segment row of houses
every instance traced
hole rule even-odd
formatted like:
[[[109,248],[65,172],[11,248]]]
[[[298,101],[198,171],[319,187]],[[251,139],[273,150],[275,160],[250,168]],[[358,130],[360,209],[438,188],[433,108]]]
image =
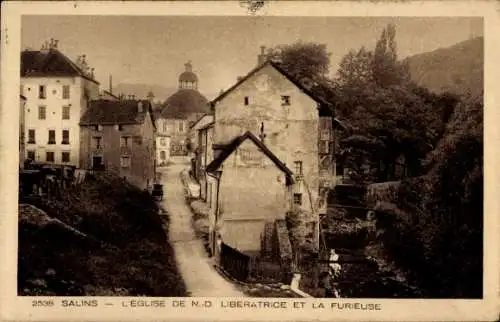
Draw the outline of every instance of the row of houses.
[[[43,45],[40,50],[25,50],[21,52],[20,123],[20,168],[24,166],[26,160],[42,163],[65,165],[87,170],[108,170],[131,181],[141,188],[146,188],[153,183],[155,174],[156,152],[155,132],[156,128],[152,103],[148,100],[140,100],[133,97],[116,96],[112,93],[111,82],[109,90],[100,90],[100,84],[95,78],[94,69],[89,67],[85,55],[79,56],[75,62],[70,59],[58,49],[58,41],[52,39]]]
[[[209,242],[212,253],[219,257],[217,244],[221,242],[250,257],[258,257],[263,251],[266,227],[284,218],[295,207],[301,208],[310,215],[305,219],[311,229],[312,241],[318,247],[318,230],[319,214],[326,212],[326,193],[338,181],[333,150],[336,145],[336,133],[345,130],[342,125],[335,117],[332,105],[287,74],[278,63],[271,61],[261,62],[244,77],[239,77],[236,83],[210,102],[211,113],[203,116],[191,127],[196,144],[192,173],[200,185],[200,196],[210,207],[209,225],[210,229]]]
[[[86,55],[81,55],[74,61],[67,57],[59,48],[57,40],[52,39],[43,44],[41,50],[25,50],[21,52],[20,123],[20,168],[28,160],[43,163],[72,166],[84,170],[104,170],[111,171],[143,188],[150,186],[155,179],[156,167],[167,165],[171,156],[186,156],[195,149],[196,139],[192,136],[195,123],[199,126],[198,120],[210,113],[208,101],[198,90],[198,77],[193,71],[191,61],[185,64],[185,70],[180,74],[178,91],[172,95],[163,104],[155,104],[153,92],[143,99],[138,99],[131,95],[113,95],[112,80],[110,75],[108,90],[102,89],[94,74],[94,69],[89,67]]]

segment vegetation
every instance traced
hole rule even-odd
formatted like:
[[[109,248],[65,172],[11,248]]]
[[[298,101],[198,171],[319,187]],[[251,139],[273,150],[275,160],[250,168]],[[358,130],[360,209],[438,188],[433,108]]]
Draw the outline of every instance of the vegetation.
[[[169,222],[167,216],[159,217],[157,206],[149,194],[128,184],[119,178],[108,175],[98,175],[77,187],[70,188],[64,192],[61,200],[51,199],[43,199],[32,203],[47,213],[46,217],[52,220],[56,219],[72,229],[65,229],[52,225],[42,225],[28,221],[19,221],[19,258],[18,291],[20,295],[76,295],[99,296],[107,295],[185,296],[186,290],[176,266],[172,247],[168,242],[166,231]],[[82,236],[69,233],[72,231],[80,232]]]
[[[376,233],[373,237],[373,228],[361,227],[358,221],[340,215],[342,223],[332,223],[334,234],[347,237],[360,247],[374,238],[396,264],[408,271],[411,282],[418,285],[419,291],[411,290],[412,294],[428,297],[478,298],[482,295],[483,167],[483,95],[469,95],[461,96],[441,91],[435,93],[414,83],[410,70],[411,61],[398,59],[395,39],[396,31],[394,25],[388,25],[382,32],[373,51],[364,47],[349,52],[341,61],[339,70],[333,79],[328,79],[328,52],[323,45],[299,43],[287,46],[279,46],[272,51],[274,56],[290,74],[309,86],[314,91],[334,104],[333,114],[350,125],[341,142],[341,153],[345,155],[344,166],[352,170],[352,180],[359,186],[409,177],[397,185],[396,200],[379,200]],[[372,282],[373,290],[394,285],[392,281],[385,280],[376,269],[373,273],[346,274],[357,280],[356,285],[366,284],[355,278],[361,277]],[[291,216],[288,227],[293,231],[292,244],[296,250],[303,239],[300,218]],[[483,59],[471,51],[468,60]],[[478,88],[465,92],[482,93],[482,85]],[[394,291],[394,296],[399,296],[406,291]],[[374,279],[376,273],[381,279]]]
[[[483,183],[482,165],[483,161],[482,106],[482,98],[468,98],[458,106],[447,127],[446,135],[429,157],[428,161],[430,169],[425,177],[420,180],[406,181],[402,183],[397,204],[398,208],[385,206],[383,210],[391,215],[386,222],[387,226],[386,233],[383,237],[388,247],[401,264],[410,268],[414,273],[414,278],[427,292],[428,296],[439,297],[478,298],[482,296]]]

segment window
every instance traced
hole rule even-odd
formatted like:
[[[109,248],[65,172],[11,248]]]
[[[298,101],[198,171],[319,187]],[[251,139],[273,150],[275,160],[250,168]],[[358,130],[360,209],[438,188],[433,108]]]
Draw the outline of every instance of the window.
[[[38,119],[41,120],[45,120],[46,118],[46,106],[39,106],[38,109]]]
[[[184,123],[185,122],[181,121],[179,123],[179,132],[183,132],[184,130]]]
[[[293,197],[293,201],[295,205],[302,205],[302,194],[300,193],[294,193]]]
[[[62,133],[62,144],[69,144],[69,130],[63,130]]]
[[[62,93],[63,99],[69,99],[70,97],[70,86],[68,85],[63,85],[63,91]]]
[[[39,98],[41,99],[45,99],[46,97],[46,89],[45,85],[40,85],[39,88]]]
[[[134,136],[133,139],[134,144],[141,145],[142,145],[142,136]]]
[[[104,165],[102,156],[93,156],[92,159],[92,169],[97,170],[102,170],[106,167]]]
[[[166,145],[166,141],[165,138],[161,138],[160,141],[161,146],[165,146]]]
[[[54,162],[54,152],[46,152],[46,161],[49,162]]]
[[[120,139],[120,146],[123,147],[129,147],[130,143],[130,137],[126,136],[122,136]]]
[[[281,96],[281,105],[284,106],[289,106],[290,104],[290,96]]]
[[[323,154],[327,154],[331,151],[329,151],[330,146],[329,145],[329,141],[323,140],[321,140],[320,143],[319,149],[319,153]]]
[[[35,151],[33,150],[28,150],[27,153],[27,159],[31,160],[35,160]]]
[[[70,106],[63,106],[62,109],[62,119],[65,120],[69,120],[70,118]]]
[[[70,152],[62,152],[61,155],[61,161],[64,163],[70,162]]]
[[[56,143],[55,134],[55,130],[49,130],[48,133],[48,144],[54,144]]]
[[[130,162],[130,157],[128,156],[122,156],[120,160],[121,166],[123,168],[129,168],[130,166],[131,160]]]
[[[93,137],[93,148],[95,149],[99,149],[103,146],[101,146],[101,142],[102,138],[100,136],[97,136]]]
[[[168,127],[166,122],[164,122],[163,125],[163,131],[166,132],[168,131]]]
[[[124,125],[120,124],[118,126],[118,131],[123,131],[123,126]]]
[[[160,154],[160,158],[162,161],[166,160],[166,153],[165,151],[161,151]]]
[[[28,142],[26,143],[31,144],[35,144],[36,142],[35,134],[35,130],[33,129],[29,129],[28,132]]]
[[[249,98],[250,97],[246,96],[244,98],[244,104],[245,106],[249,105]]]
[[[302,161],[296,161],[294,162],[295,166],[295,172],[296,176],[302,176],[303,174],[303,172]]]

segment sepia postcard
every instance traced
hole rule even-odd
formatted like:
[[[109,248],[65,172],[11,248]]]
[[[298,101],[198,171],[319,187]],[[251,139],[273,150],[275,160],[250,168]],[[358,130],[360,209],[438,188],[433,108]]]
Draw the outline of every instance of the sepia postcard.
[[[238,1],[16,1],[2,3],[0,145],[0,243],[1,247],[0,316],[2,321],[151,321],[263,321],[496,321],[500,316],[497,147],[499,142],[498,117],[500,6],[495,2],[427,1],[403,2],[242,0]]]

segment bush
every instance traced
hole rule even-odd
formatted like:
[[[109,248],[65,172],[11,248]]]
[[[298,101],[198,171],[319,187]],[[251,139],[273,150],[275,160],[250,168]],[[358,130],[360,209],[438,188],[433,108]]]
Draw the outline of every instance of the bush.
[[[157,205],[148,193],[128,184],[119,178],[104,174],[96,176],[79,186],[67,189],[60,200],[40,200],[37,205],[50,216],[56,218],[82,232],[103,241],[99,245],[64,234],[49,227],[37,227],[20,222],[19,232],[19,262],[18,289],[20,294],[32,295],[37,291],[29,286],[29,281],[38,278],[50,281],[44,274],[49,268],[56,271],[56,281],[73,282],[65,288],[56,283],[48,283],[44,295],[92,295],[96,296],[111,295],[186,296],[185,286],[176,266],[173,250],[168,241],[166,232],[163,227],[169,220],[159,216]]]

